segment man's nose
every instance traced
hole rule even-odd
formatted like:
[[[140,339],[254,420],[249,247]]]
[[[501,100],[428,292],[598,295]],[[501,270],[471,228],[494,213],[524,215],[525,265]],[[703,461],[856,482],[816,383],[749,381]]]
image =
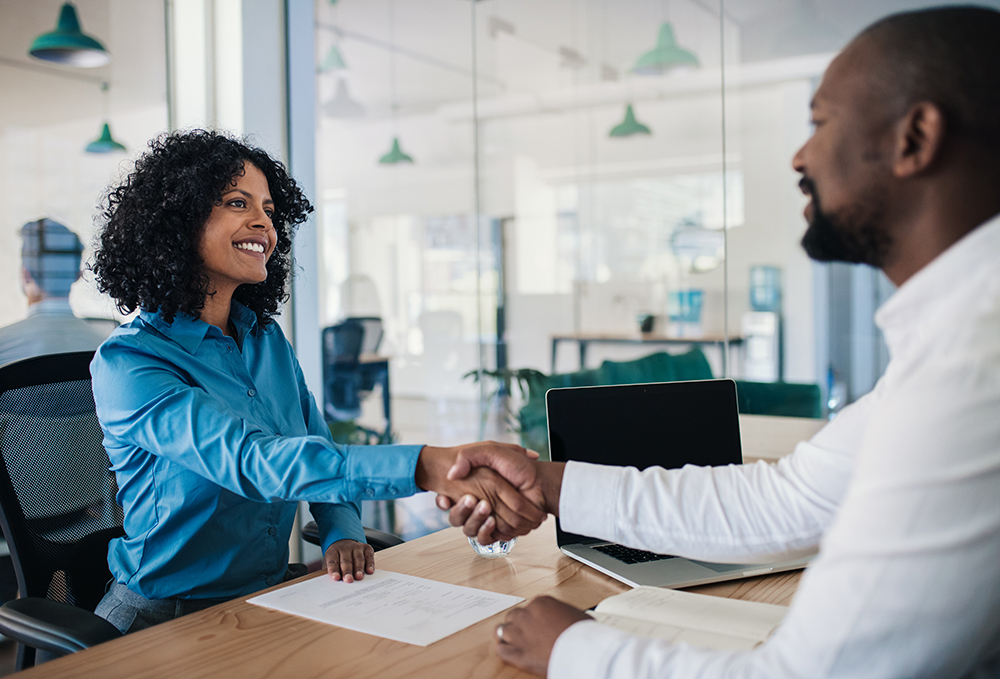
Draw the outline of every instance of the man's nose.
[[[792,166],[795,171],[801,174],[805,174],[805,166],[804,153],[808,142],[800,147],[794,155],[792,159]]]

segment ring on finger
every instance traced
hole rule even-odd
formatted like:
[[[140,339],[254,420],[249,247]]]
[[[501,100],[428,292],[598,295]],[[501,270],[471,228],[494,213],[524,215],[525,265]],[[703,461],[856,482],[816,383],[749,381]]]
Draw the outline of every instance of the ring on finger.
[[[495,635],[499,643],[504,643],[504,629],[508,623],[502,623],[497,626],[495,631]]]

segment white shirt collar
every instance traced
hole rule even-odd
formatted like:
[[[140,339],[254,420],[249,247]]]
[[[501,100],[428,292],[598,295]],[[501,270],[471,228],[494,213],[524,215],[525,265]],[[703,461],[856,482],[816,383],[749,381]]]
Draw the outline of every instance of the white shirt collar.
[[[966,285],[975,284],[979,273],[994,273],[1000,261],[1000,213],[971,231],[907,280],[876,312],[874,320],[883,333],[891,355],[896,356],[921,334],[918,329],[925,323],[940,323],[942,318],[952,315],[953,309],[949,309],[955,293]]]

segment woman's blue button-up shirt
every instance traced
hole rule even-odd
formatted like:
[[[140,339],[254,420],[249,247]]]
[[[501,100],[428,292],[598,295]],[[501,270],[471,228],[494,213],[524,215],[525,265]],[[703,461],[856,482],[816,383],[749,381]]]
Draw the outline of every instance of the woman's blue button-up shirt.
[[[333,442],[291,347],[276,323],[260,328],[252,311],[233,301],[231,316],[240,344],[199,319],[180,315],[169,325],[157,314],[142,312],[137,319],[119,328],[99,349],[91,366],[97,412],[104,431],[104,443],[116,474],[126,536],[110,542],[108,563],[116,579],[147,598],[219,598],[246,595],[281,580],[288,563],[288,544],[298,500],[307,501],[319,525],[323,548],[344,537],[364,541],[357,500],[401,497],[418,491],[413,478],[420,446],[343,446]]]

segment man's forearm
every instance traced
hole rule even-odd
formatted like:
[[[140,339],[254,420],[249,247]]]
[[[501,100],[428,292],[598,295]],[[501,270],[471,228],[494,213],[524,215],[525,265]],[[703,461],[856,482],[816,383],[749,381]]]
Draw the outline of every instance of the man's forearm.
[[[543,510],[558,517],[562,485],[566,463],[556,462],[536,462],[538,469],[537,474],[538,482],[544,501]]]

